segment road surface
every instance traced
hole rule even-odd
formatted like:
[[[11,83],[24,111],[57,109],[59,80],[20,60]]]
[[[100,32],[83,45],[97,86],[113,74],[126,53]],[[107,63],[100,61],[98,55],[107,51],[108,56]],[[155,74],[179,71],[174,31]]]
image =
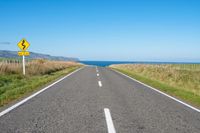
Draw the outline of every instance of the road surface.
[[[31,99],[22,105],[14,109],[8,113],[0,117],[0,133],[23,133],[27,132],[38,133],[42,132],[47,133],[105,133],[109,132],[126,133],[200,133],[200,113],[177,102],[159,93],[118,73],[107,68],[95,67],[88,66],[73,74]]]

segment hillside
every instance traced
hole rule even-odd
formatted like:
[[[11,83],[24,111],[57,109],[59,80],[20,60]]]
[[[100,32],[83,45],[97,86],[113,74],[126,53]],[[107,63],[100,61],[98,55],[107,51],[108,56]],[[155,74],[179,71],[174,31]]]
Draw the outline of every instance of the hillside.
[[[26,58],[32,59],[43,58],[41,59],[55,60],[70,61],[79,61],[79,60],[78,58],[68,57],[57,56],[53,56],[46,54],[37,53],[33,52],[30,52],[30,56],[29,56]],[[10,51],[4,50],[0,50],[0,58],[19,58],[18,54],[17,56],[17,51]]]

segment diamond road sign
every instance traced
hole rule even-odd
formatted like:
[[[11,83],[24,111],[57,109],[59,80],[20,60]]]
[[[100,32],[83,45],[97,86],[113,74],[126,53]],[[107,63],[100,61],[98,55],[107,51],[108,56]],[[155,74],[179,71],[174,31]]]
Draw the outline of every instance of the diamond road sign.
[[[27,40],[23,39],[18,43],[18,47],[23,51],[26,51],[30,45]]]

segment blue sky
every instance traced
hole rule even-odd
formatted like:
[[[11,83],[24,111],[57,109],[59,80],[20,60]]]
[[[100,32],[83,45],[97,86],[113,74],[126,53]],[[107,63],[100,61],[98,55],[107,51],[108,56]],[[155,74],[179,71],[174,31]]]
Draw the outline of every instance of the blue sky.
[[[29,49],[31,51],[56,55],[76,57],[80,58],[82,60],[111,60],[134,61],[196,61],[200,62],[200,1],[196,0],[0,0],[0,50],[18,50],[17,43],[19,41],[23,38],[25,38],[29,41],[31,45]],[[5,44],[4,42],[9,42],[9,44]]]

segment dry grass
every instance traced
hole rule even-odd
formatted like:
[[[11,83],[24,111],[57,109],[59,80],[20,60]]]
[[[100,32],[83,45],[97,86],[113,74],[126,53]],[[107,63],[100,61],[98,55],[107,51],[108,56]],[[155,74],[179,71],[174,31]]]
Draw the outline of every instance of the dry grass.
[[[27,75],[37,75],[50,74],[50,73],[65,69],[69,67],[71,67],[75,66],[80,65],[80,64],[73,62],[57,61],[51,61],[40,59],[36,59],[38,60],[34,60],[26,64],[26,71]],[[0,74],[21,74],[22,72],[22,64],[13,63],[9,64],[5,63],[0,63]]]
[[[22,67],[21,69],[22,66],[20,64],[16,64],[14,63],[10,64],[2,62],[0,64],[0,74],[17,74],[21,73],[22,69],[21,71]]]
[[[161,82],[173,87],[180,89],[182,89],[197,95],[200,96],[200,65],[198,64],[188,64],[162,65],[156,65],[136,64],[125,64],[123,65],[112,65],[111,67],[124,70],[128,70],[128,71],[133,73],[147,78],[153,80]]]

